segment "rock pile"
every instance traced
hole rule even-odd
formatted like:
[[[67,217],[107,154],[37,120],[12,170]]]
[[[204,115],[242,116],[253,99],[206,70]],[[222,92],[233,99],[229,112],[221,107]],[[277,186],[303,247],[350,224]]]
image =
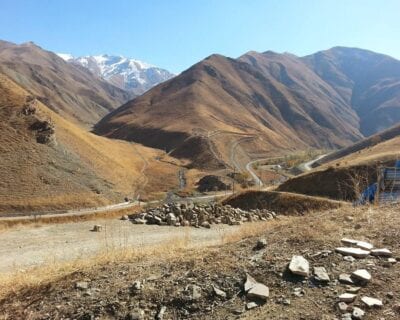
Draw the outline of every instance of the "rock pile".
[[[50,144],[51,142],[55,142],[55,128],[53,123],[49,121],[45,120],[44,121],[40,120],[38,120],[32,124],[30,128],[34,131],[36,132],[36,139],[38,143],[45,144]]]
[[[273,220],[277,216],[274,212],[264,209],[257,209],[246,211],[238,208],[234,208],[228,205],[212,204],[197,204],[173,203],[171,204],[165,204],[159,207],[155,208],[139,213],[129,215],[129,220],[136,224],[151,224],[177,226],[189,226],[209,228],[213,224],[218,224],[239,225],[245,222]]]

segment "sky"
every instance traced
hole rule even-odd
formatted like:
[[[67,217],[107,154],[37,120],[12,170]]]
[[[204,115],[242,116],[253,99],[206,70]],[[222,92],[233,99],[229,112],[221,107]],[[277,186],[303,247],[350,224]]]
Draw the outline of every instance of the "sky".
[[[363,48],[387,54],[400,60],[400,0],[183,0],[25,0],[0,0],[0,39],[18,43],[32,41],[50,51],[72,54],[76,56],[100,54],[116,54],[134,58],[165,68],[175,73],[181,72],[214,52],[235,58],[251,50],[262,52],[269,50],[280,52],[289,52],[300,56],[309,54],[338,45]]]

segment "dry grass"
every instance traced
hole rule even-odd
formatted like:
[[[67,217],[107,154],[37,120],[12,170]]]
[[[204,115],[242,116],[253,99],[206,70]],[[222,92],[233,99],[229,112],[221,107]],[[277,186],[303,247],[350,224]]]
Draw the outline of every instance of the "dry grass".
[[[31,288],[38,287],[44,284],[54,282],[68,275],[78,271],[82,272],[89,271],[102,265],[111,264],[117,264],[129,262],[139,262],[145,259],[149,260],[154,259],[168,263],[169,260],[178,261],[182,259],[193,259],[201,257],[213,250],[216,250],[217,246],[236,242],[249,237],[261,234],[281,222],[263,222],[259,223],[250,223],[240,226],[235,232],[221,232],[221,237],[217,242],[204,247],[191,243],[190,228],[185,228],[183,234],[163,243],[159,245],[136,247],[129,246],[123,241],[117,245],[111,245],[114,242],[105,240],[103,247],[99,253],[90,258],[82,258],[69,261],[56,261],[50,258],[47,263],[37,267],[9,274],[0,274],[0,299],[6,295],[24,288]]]
[[[156,161],[160,151],[123,141],[113,140],[97,136],[62,117],[40,102],[36,102],[36,114],[25,117],[21,112],[29,93],[0,73],[0,118],[0,212],[22,212],[89,207],[121,202],[127,196],[132,199],[139,193],[164,192],[177,185],[176,167],[172,158],[165,156],[166,162]],[[50,146],[37,143],[34,132],[29,129],[32,123],[38,120],[50,120],[54,125],[57,144]]]

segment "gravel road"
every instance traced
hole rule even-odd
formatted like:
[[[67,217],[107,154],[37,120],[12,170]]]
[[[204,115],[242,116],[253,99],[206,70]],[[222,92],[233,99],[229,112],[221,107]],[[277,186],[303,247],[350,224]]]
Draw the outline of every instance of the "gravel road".
[[[44,263],[73,260],[80,258],[88,258],[106,250],[122,249],[128,247],[135,247],[156,245],[179,238],[188,239],[193,246],[206,246],[220,243],[224,235],[235,232],[241,226],[213,225],[211,229],[204,229],[148,225],[134,225],[130,221],[114,220],[102,220],[74,223],[34,226],[24,226],[0,232],[0,272],[10,272],[30,268]],[[99,224],[103,226],[103,232],[90,232],[94,224]]]

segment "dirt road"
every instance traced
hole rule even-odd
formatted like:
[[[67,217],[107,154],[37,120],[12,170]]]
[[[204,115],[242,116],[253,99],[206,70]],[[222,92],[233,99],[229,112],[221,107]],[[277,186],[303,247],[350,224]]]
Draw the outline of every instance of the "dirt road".
[[[129,247],[148,246],[160,244],[177,239],[188,239],[189,245],[198,246],[206,246],[220,243],[224,236],[234,232],[240,227],[221,225],[215,225],[210,229],[203,229],[147,225],[134,225],[130,221],[114,220],[101,220],[76,223],[70,223],[14,228],[16,229],[0,232],[0,272],[9,272],[24,269],[46,263],[92,257],[100,252],[122,249]],[[102,232],[90,232],[94,224],[100,224],[104,228]]]

